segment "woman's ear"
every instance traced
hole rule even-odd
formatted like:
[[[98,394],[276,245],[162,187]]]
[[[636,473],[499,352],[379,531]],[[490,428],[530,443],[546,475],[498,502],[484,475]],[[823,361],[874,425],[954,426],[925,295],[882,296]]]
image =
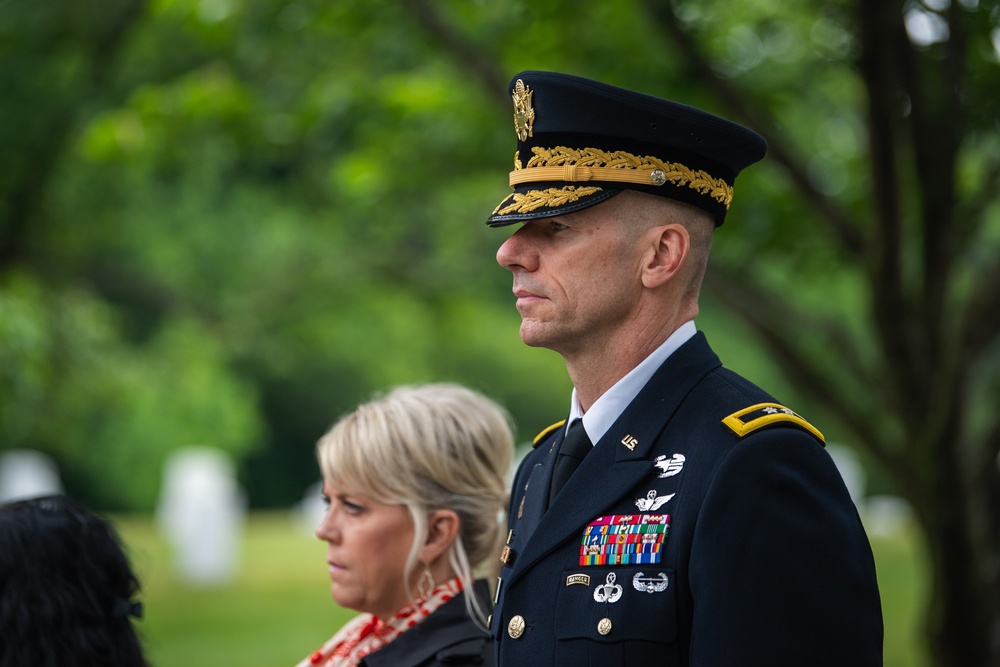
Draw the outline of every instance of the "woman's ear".
[[[642,269],[642,277],[643,285],[648,288],[655,288],[666,283],[679,272],[689,251],[691,243],[690,234],[686,228],[680,224],[675,223],[654,227],[649,230],[649,238],[650,244],[644,258]]]
[[[421,553],[421,561],[425,563],[433,563],[437,558],[446,553],[456,538],[460,527],[460,521],[457,513],[449,509],[440,509],[431,513],[428,518],[428,527],[427,538]]]

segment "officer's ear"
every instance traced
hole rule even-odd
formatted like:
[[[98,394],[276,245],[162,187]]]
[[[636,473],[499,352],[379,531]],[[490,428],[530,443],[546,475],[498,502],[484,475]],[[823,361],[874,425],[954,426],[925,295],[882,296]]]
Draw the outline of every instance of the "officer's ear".
[[[440,509],[433,512],[428,516],[427,531],[427,537],[421,553],[420,560],[425,563],[432,563],[449,549],[456,538],[460,525],[460,521],[457,513],[450,509]]]
[[[641,272],[643,285],[648,288],[655,288],[667,283],[680,272],[691,246],[690,234],[687,228],[678,222],[649,228],[646,235],[647,249],[643,257]]]

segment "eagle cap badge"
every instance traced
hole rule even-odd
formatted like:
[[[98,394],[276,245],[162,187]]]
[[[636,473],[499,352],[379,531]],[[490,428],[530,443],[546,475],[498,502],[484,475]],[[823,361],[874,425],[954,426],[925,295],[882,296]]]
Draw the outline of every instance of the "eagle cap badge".
[[[512,92],[512,97],[514,105],[514,126],[519,140],[523,142],[529,137],[533,136],[533,123],[535,118],[535,114],[532,104],[533,92],[525,85],[521,79],[518,79]]]

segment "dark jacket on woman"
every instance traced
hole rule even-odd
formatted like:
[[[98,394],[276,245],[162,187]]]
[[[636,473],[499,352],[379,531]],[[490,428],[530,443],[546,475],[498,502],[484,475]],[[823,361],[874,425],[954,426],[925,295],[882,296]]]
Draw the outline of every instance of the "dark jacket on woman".
[[[493,648],[488,634],[468,615],[464,592],[439,607],[422,622],[398,636],[387,645],[363,658],[360,664],[366,667],[438,667],[477,666],[494,667]],[[489,607],[486,583],[480,580],[476,582],[476,591],[483,603]]]

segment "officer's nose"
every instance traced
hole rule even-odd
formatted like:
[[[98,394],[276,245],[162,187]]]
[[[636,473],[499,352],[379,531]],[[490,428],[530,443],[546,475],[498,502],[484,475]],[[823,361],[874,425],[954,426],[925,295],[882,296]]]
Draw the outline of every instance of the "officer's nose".
[[[527,226],[522,226],[501,245],[496,254],[496,258],[499,264],[508,270],[515,271],[519,269],[534,271],[537,267],[537,253],[530,240]]]

